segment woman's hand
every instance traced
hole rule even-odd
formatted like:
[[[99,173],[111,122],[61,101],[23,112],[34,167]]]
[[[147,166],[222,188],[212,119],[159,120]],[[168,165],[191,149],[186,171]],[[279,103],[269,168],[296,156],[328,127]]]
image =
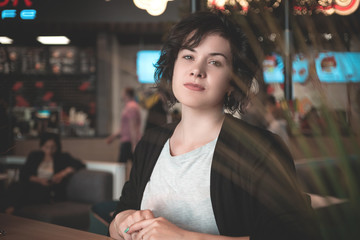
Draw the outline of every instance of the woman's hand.
[[[129,233],[129,227],[134,224],[144,220],[152,219],[155,217],[154,216],[151,210],[129,210],[118,213],[112,222],[110,226],[110,235],[112,238],[119,239],[132,240],[136,238],[137,232],[133,232],[131,236]]]
[[[112,135],[110,136],[106,139],[106,143],[109,144],[110,144],[114,141],[114,137]]]
[[[160,240],[166,240],[170,239],[173,240],[188,239],[192,238],[188,235],[191,233],[178,227],[170,222],[166,219],[162,217],[148,219],[140,221],[130,226],[129,230],[127,234],[131,235],[133,240],[145,240],[149,239]]]
[[[59,172],[54,175],[53,176],[51,180],[51,182],[56,184],[60,183],[65,176],[65,175],[62,170],[61,172]]]
[[[72,167],[68,167],[63,170],[57,173],[52,177],[51,182],[56,184],[60,183],[63,179],[71,173],[75,171]]]
[[[43,186],[50,186],[50,183],[48,179],[44,178],[40,178],[36,176],[32,176],[28,179],[32,182],[33,182],[37,183]]]
[[[119,131],[113,134],[108,137],[107,136],[106,142],[107,144],[111,144],[115,139],[120,137],[121,135],[121,130],[119,130]]]
[[[48,179],[40,178],[38,179],[38,183],[46,187],[51,185]]]

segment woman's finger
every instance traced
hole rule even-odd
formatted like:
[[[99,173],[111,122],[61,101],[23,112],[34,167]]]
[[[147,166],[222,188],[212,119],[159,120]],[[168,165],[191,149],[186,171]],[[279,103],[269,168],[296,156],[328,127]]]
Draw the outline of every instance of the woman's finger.
[[[133,240],[134,239],[131,234],[128,233],[129,227],[127,227],[122,233],[123,238],[126,240]]]
[[[127,217],[125,221],[124,222],[128,225],[126,226],[131,226],[133,224],[146,219],[150,219],[154,218],[152,211],[148,210],[140,210],[142,211],[137,211],[128,216]]]
[[[151,210],[139,210],[141,211],[136,211],[131,214],[129,214],[121,224],[120,229],[121,229],[121,233],[120,234],[127,240],[129,236],[130,238],[128,239],[134,239],[132,236],[136,231],[129,232],[131,226],[136,223],[142,221],[146,219],[152,219],[155,217],[154,216]]]
[[[152,211],[148,209],[140,211],[142,212],[143,219],[150,219],[154,218],[154,215]]]
[[[130,240],[132,239],[130,235],[127,234],[128,229],[127,228],[134,222],[130,221],[129,220],[129,216],[131,216],[131,213],[127,213],[127,215],[125,216],[121,216],[121,214],[118,214],[115,218],[115,229],[118,235],[126,240]]]
[[[128,233],[131,234],[135,232],[137,232],[145,228],[149,225],[154,221],[154,218],[150,219],[148,219],[137,222],[133,224],[129,227],[129,229]]]

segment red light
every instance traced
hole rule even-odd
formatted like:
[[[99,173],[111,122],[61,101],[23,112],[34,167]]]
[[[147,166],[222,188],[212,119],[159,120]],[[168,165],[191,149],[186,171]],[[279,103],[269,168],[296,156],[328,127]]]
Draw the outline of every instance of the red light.
[[[4,1],[0,2],[0,7],[1,7],[5,6],[9,4],[10,0],[2,0]],[[33,4],[31,0],[24,0],[25,5],[28,7],[32,6],[32,4]],[[13,7],[17,6],[19,1],[17,0],[13,0],[12,2],[12,6],[15,6]]]

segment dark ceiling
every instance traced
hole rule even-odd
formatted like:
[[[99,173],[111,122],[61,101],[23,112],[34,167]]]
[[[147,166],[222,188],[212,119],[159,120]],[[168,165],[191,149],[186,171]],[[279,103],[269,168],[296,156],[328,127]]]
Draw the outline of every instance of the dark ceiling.
[[[85,5],[83,1],[64,0],[60,1],[52,0],[33,0],[34,6],[38,11],[38,18],[34,21],[21,21],[17,19],[6,19],[0,20],[0,35],[5,35],[14,39],[14,45],[39,45],[36,40],[36,36],[43,35],[65,35],[69,37],[73,45],[96,45],[97,34],[103,32],[116,34],[121,44],[160,44],[165,34],[173,22],[177,21],[181,16],[190,11],[189,6],[190,0],[175,0],[168,3],[166,12],[158,17],[151,16],[145,11],[137,8],[131,0],[112,0],[108,2],[104,0],[88,0]],[[316,41],[321,42],[323,33],[332,33],[339,36],[345,46],[344,36],[360,38],[360,9],[348,17],[339,15],[325,16],[321,14],[309,16],[293,16],[292,21],[295,45],[301,45],[301,41],[311,45]],[[257,36],[264,36],[277,30],[281,35],[284,29],[284,9],[280,7],[270,14],[252,14],[242,17],[242,21],[247,23],[253,33]],[[271,26],[271,22],[275,27]]]
[[[39,45],[36,40],[36,36],[43,35],[66,35],[71,39],[71,43],[75,45],[95,45],[97,34],[102,32],[113,33],[117,35],[121,43],[126,44],[136,43],[140,41],[147,44],[160,43],[164,32],[170,24],[177,21],[184,8],[187,12],[189,0],[176,0],[168,2],[166,11],[162,14],[158,16],[151,16],[144,10],[137,8],[134,4],[132,0],[113,0],[109,1],[101,0],[92,0],[82,1],[64,0],[60,1],[54,0],[33,0],[33,6],[29,7],[36,9],[37,15],[35,20],[23,20],[18,16],[13,19],[0,19],[0,36],[7,36],[14,39],[14,45]],[[22,10],[29,8],[19,4],[15,7],[9,3],[8,6],[0,7],[0,11],[6,9],[16,9],[18,13]]]
[[[143,22],[145,23],[35,23],[18,25],[20,24],[8,24],[4,27],[1,28],[1,35],[5,35],[13,39],[14,39],[14,45],[32,45],[30,46],[41,45],[36,41],[36,37],[40,35],[48,36],[55,35],[64,35],[70,38],[73,45],[85,45],[90,46],[96,44],[97,33],[113,33],[118,36],[120,43],[125,44],[132,44],[140,42],[147,44],[156,44],[161,43],[164,32],[167,31],[169,24],[165,23],[149,23]]]

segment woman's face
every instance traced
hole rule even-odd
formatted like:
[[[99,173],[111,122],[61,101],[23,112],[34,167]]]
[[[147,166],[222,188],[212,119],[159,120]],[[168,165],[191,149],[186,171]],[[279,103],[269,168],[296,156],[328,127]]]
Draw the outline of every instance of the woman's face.
[[[230,82],[232,70],[232,56],[229,41],[217,34],[211,34],[204,38],[197,47],[193,48],[181,49],[178,54],[177,58],[175,62],[172,82],[173,92],[178,101],[187,107],[199,109],[222,109],[223,105],[224,97],[230,89]]]
[[[57,146],[54,140],[52,139],[47,140],[41,147],[41,149],[45,154],[46,155],[51,155],[55,153],[57,149]]]

